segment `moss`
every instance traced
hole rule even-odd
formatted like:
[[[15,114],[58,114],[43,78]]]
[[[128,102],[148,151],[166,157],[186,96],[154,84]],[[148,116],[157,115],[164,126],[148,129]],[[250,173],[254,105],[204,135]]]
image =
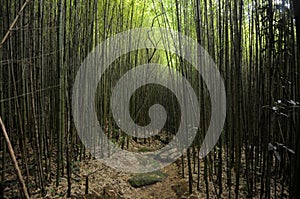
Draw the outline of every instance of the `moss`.
[[[141,174],[137,174],[135,175],[127,181],[130,183],[131,187],[132,186],[136,188],[148,185],[155,184],[155,183],[163,181],[167,176],[168,175],[160,171],[155,171],[153,172]]]

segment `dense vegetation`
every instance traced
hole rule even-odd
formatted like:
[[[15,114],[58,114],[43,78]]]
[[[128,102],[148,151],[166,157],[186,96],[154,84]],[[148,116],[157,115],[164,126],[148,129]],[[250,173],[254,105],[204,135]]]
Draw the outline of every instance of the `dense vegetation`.
[[[300,134],[300,88],[300,2],[287,0],[231,0],[112,0],[91,1],[71,0],[0,0],[0,115],[13,147],[23,177],[29,192],[39,189],[41,197],[46,194],[46,186],[54,179],[59,186],[61,177],[68,176],[68,197],[72,194],[71,185],[75,162],[91,157],[79,139],[72,118],[71,100],[72,88],[77,71],[87,54],[98,44],[122,31],[143,27],[158,27],[176,30],[192,37],[207,50],[217,65],[225,82],[227,98],[227,114],[224,129],[216,147],[209,155],[200,160],[197,154],[210,119],[210,99],[204,82],[199,83],[199,76],[193,72],[193,68],[178,56],[166,51],[151,49],[144,49],[127,54],[119,58],[109,69],[99,83],[98,117],[109,138],[119,143],[124,148],[128,148],[132,140],[149,145],[157,143],[150,139],[136,139],[120,131],[110,109],[110,98],[113,87],[121,76],[131,68],[146,63],[161,63],[182,73],[190,81],[198,96],[201,109],[201,120],[197,138],[181,159],[182,177],[189,176],[189,193],[196,189],[206,193],[207,198],[224,196],[228,198],[246,196],[250,198],[300,198]],[[139,88],[131,99],[133,119],[142,126],[150,122],[147,113],[152,104],[159,102],[171,113],[163,130],[158,138],[163,143],[167,143],[178,127],[180,112],[175,96],[168,90],[158,85],[150,85]],[[7,187],[11,186],[7,176],[15,175],[7,148],[7,143],[1,133],[0,193]],[[188,169],[184,170],[186,164]]]

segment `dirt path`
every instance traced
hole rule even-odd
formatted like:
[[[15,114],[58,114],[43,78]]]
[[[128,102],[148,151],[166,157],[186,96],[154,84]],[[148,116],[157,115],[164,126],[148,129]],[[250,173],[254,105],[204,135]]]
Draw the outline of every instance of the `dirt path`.
[[[163,181],[155,184],[146,186],[139,188],[134,188],[128,183],[128,179],[132,177],[132,175],[124,172],[117,171],[104,165],[96,160],[91,160],[78,163],[78,169],[72,180],[73,181],[72,188],[72,198],[111,198],[134,199],[143,199],[156,198],[163,199],[186,198],[199,198],[196,193],[189,195],[188,192],[188,182],[186,178],[181,178],[178,165],[174,163],[160,170],[168,175]],[[61,181],[60,186],[56,189],[54,181],[47,189],[48,195],[44,198],[66,198],[67,184],[67,180],[65,176]],[[84,196],[85,188],[85,175],[93,172],[97,170],[97,172],[89,176],[89,196]]]

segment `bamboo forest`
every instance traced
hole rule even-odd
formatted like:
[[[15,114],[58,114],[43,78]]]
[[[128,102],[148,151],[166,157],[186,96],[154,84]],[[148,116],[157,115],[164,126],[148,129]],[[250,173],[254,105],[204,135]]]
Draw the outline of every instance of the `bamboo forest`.
[[[300,199],[300,0],[0,0],[0,199],[15,198],[146,199],[247,198],[274,199],[279,198]]]

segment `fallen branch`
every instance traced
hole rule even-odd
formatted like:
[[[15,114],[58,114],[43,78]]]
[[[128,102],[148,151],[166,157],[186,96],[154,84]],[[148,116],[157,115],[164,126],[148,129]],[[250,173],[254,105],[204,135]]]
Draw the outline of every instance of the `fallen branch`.
[[[30,198],[25,184],[20,170],[18,166],[18,164],[15,156],[14,153],[11,143],[8,136],[4,125],[0,116],[0,124],[2,128],[3,134],[4,137],[10,154],[13,164],[14,167],[16,171],[18,178],[20,184],[24,195],[26,199],[28,199]]]
[[[2,48],[3,45],[7,39],[16,23],[20,16],[22,12],[26,6],[29,2],[29,0],[26,0],[21,8],[17,14],[16,18],[14,20],[10,26],[8,31],[7,31],[0,44],[0,48]]]

